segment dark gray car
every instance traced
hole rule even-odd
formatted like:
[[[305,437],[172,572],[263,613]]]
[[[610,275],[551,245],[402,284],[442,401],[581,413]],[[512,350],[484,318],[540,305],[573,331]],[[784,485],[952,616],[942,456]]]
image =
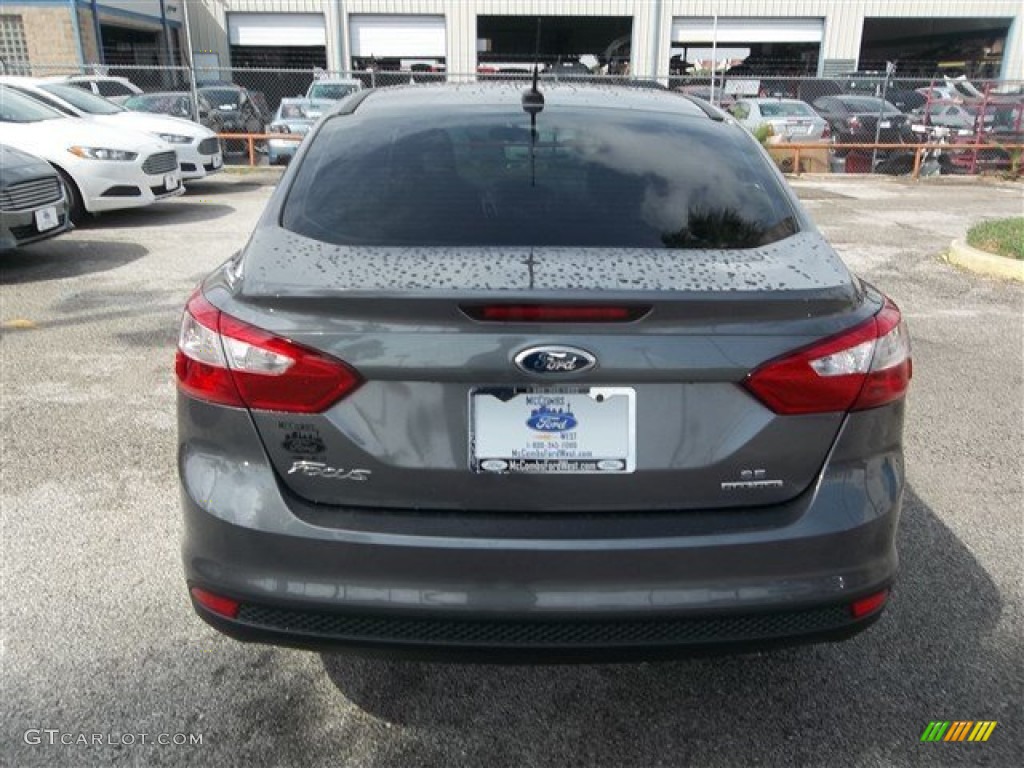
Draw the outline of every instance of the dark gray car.
[[[67,209],[67,201],[61,179],[51,165],[41,158],[4,145],[0,145],[0,252],[49,238],[68,231],[71,227]]]
[[[471,85],[364,91],[336,107],[307,136],[244,250],[205,279],[186,305],[177,358],[185,577],[198,614],[235,638],[292,645],[467,658],[619,658],[847,637],[877,620],[898,567],[894,540],[903,489],[902,423],[911,367],[908,335],[895,304],[851,274],[812,223],[755,139],[717,109],[671,92],[553,85],[522,95],[522,85]]]

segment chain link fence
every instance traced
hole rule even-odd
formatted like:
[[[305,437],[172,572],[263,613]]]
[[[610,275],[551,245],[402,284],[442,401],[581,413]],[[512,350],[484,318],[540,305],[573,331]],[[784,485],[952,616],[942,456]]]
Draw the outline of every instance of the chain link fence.
[[[1024,130],[1024,81],[848,76],[826,78],[740,73],[670,77],[660,81],[623,76],[551,71],[540,73],[540,82],[601,83],[635,87],[666,88],[706,100],[730,113],[758,137],[785,172],[912,174],[916,175],[996,173],[1016,176],[1020,173]],[[198,119],[220,133],[256,135],[255,152],[246,152],[246,142],[235,138],[227,143],[229,162],[257,161],[263,135],[271,129],[283,99],[306,97],[315,82],[346,81],[370,88],[449,82],[508,81],[528,83],[532,77],[527,64],[514,70],[482,71],[470,74],[435,71],[426,66],[411,71],[232,68],[213,69],[129,66],[105,68],[33,64],[29,70],[7,72],[38,77],[66,75],[102,75],[89,85],[95,92],[124,103],[135,91],[151,95],[157,110]],[[187,97],[195,86],[198,98],[198,116]],[[807,129],[808,122],[817,125],[824,119],[824,129]],[[117,82],[103,81],[103,76],[123,79]]]

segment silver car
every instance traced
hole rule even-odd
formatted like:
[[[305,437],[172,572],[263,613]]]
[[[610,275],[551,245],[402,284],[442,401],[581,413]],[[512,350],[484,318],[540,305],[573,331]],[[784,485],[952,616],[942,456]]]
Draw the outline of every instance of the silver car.
[[[704,102],[666,91],[546,84],[523,92],[521,84],[427,86],[366,90],[335,107],[307,136],[243,250],[204,279],[185,306],[176,361],[185,579],[198,615],[223,632],[241,640],[453,658],[614,659],[844,638],[879,618],[897,570],[895,536],[904,486],[902,426],[911,365],[908,335],[896,305],[848,271],[750,134]]]
[[[297,136],[301,138],[273,138],[267,140],[268,161],[271,165],[286,164],[293,158],[303,136],[307,133],[316,121],[310,115],[311,101],[303,98],[283,98],[274,116],[272,123],[267,126],[267,133]]]
[[[738,99],[728,110],[739,122],[752,131],[763,125],[771,126],[772,134],[794,140],[818,141],[829,136],[828,122],[818,114],[808,103],[795,99],[769,98]]]
[[[968,131],[976,129],[980,124],[987,129],[996,119],[995,108],[991,107],[987,113],[982,114],[979,108],[975,106],[959,104],[921,106],[912,113],[915,122],[922,121],[925,125],[929,125],[959,130]]]

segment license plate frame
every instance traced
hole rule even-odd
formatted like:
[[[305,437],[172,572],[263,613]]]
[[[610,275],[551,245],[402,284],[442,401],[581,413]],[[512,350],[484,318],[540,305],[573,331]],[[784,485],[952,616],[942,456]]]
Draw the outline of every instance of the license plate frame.
[[[41,233],[51,230],[59,226],[60,222],[56,206],[50,206],[34,211],[34,221],[37,231]]]
[[[634,473],[636,469],[636,388],[621,386],[496,386],[472,388],[468,395],[468,457],[470,470],[477,474],[614,475]]]

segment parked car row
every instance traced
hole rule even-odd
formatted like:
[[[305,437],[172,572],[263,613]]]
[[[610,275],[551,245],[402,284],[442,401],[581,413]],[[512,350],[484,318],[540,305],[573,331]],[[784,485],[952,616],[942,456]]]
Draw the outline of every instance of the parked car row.
[[[270,113],[265,102],[258,93],[232,83],[206,84],[196,89],[197,106],[193,107],[193,95],[187,91],[172,91],[140,93],[125,99],[124,106],[130,110],[188,118],[197,114],[200,123],[216,133],[293,133],[304,134],[319,117],[337,101],[363,88],[363,84],[357,79],[322,77],[313,81],[304,97],[283,98],[274,114]],[[264,146],[261,141],[258,148],[267,151],[271,164],[286,163],[294,154],[299,142],[292,139],[272,139]],[[240,140],[227,140],[226,149],[230,151],[244,151],[246,143]]]
[[[21,78],[0,77],[0,82],[71,117],[81,118],[117,128],[126,128],[152,134],[173,145],[178,157],[182,180],[196,180],[221,170],[223,162],[219,141],[214,131],[189,120],[163,115],[157,116],[129,110],[110,101],[63,82],[54,82]]]
[[[0,84],[0,250],[5,250],[60,234],[93,213],[146,206],[184,193],[183,181],[200,179],[222,170],[223,160],[219,137],[210,129],[185,119],[130,111],[63,78],[2,77]]]
[[[858,172],[873,170],[897,174],[910,172],[914,165],[914,152],[900,148],[866,149],[848,149],[845,145],[872,144],[918,144],[938,141],[951,147],[935,154],[942,173],[1008,170],[1012,164],[1011,154],[1001,147],[970,150],[969,145],[1002,141],[1019,142],[1022,105],[1019,100],[987,101],[979,104],[957,103],[934,103],[922,96],[923,105],[906,111],[887,99],[861,94],[836,94],[818,97],[809,103],[803,100],[777,97],[739,98],[726,109],[736,120],[755,133],[763,129],[785,141],[830,141],[834,157],[847,160],[847,169]]]

